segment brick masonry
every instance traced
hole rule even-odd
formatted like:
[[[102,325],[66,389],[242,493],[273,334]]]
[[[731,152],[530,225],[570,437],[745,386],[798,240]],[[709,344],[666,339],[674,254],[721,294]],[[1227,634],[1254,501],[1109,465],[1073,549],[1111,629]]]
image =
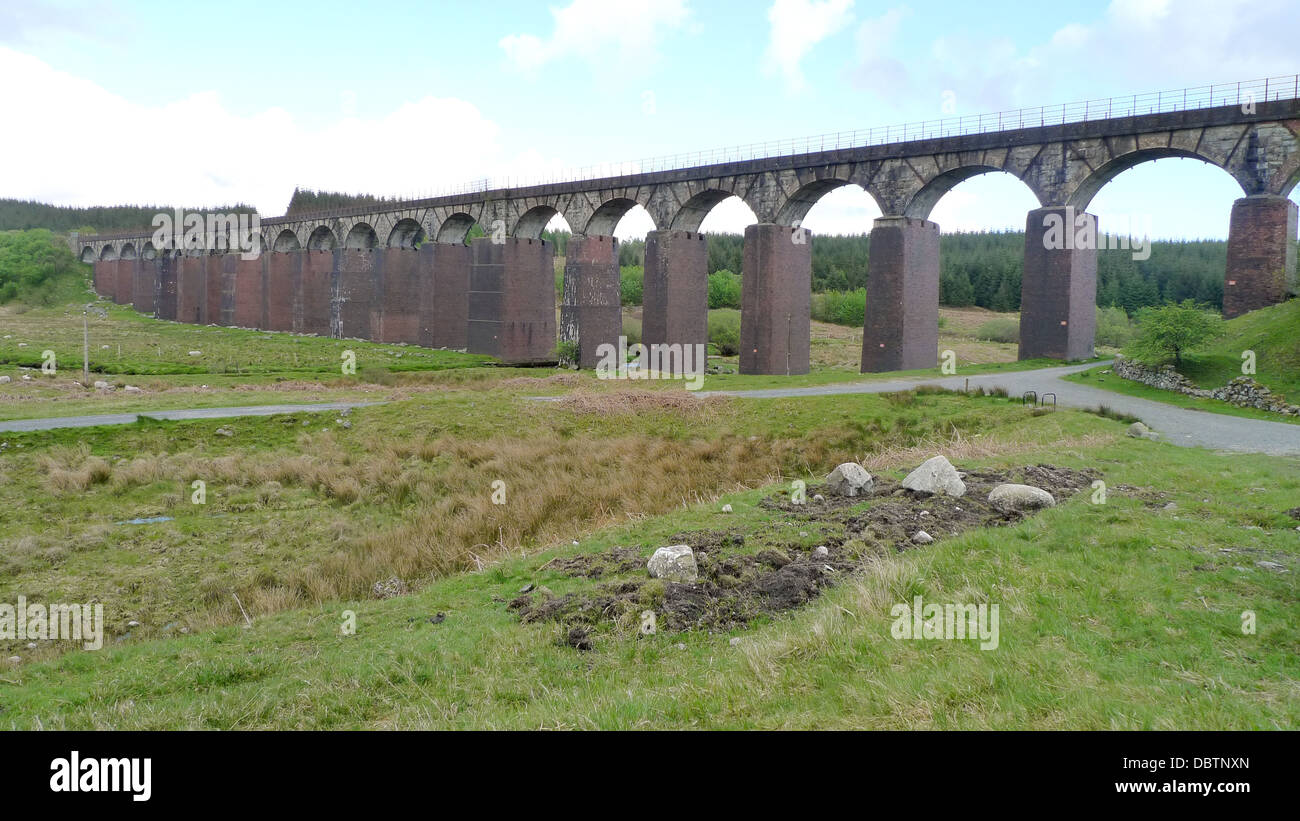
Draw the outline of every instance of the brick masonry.
[[[508,238],[503,242],[494,242],[492,238],[482,237],[472,241],[470,275],[468,294],[468,351],[497,357],[505,362],[519,364],[554,361],[556,337],[553,246],[543,240]]]
[[[419,250],[422,268],[431,271],[431,287],[421,291],[421,322],[420,343],[428,347],[461,350],[468,346],[468,297],[471,260],[471,249],[466,245],[425,243]]]
[[[707,243],[703,235],[696,232],[658,230],[647,233],[644,271],[642,340],[644,344],[707,344],[707,317],[708,305],[707,286],[708,262]]]
[[[582,368],[593,368],[597,363],[597,351],[600,345],[606,343],[616,346],[622,332],[619,252],[617,239],[607,236],[570,237],[566,254],[560,324],[560,340],[577,343],[579,347],[579,363]]]
[[[1062,207],[1034,209],[1027,215],[1021,303],[1019,359],[1044,358],[1075,360],[1090,358],[1095,354],[1097,255],[1094,241],[1087,248],[1071,247],[1080,233],[1087,233],[1083,220],[1091,220],[1092,237],[1101,237],[1095,215]],[[1054,216],[1065,229],[1060,243],[1053,236]]]
[[[811,235],[808,231],[770,223],[749,225],[745,230],[742,275],[742,310],[740,336],[739,371],[745,374],[805,374],[810,370]]]
[[[1285,300],[1289,294],[1297,294],[1296,270],[1297,252],[1297,205],[1286,198],[1261,194],[1236,200],[1231,211],[1223,305],[1224,316],[1229,318]]]
[[[861,373],[897,370],[934,368],[938,354],[939,247],[939,227],[935,222],[904,217],[883,217],[875,221],[870,237],[870,253],[861,365]]]

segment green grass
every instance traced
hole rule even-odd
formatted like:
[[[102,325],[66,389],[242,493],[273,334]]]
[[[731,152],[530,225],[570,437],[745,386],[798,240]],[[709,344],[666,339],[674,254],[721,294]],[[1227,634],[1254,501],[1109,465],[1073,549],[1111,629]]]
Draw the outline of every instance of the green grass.
[[[1293,402],[1300,401],[1300,299],[1292,299],[1287,302],[1250,312],[1226,322],[1224,334],[1201,350],[1184,356],[1179,371],[1200,387],[1217,388],[1242,375],[1243,351],[1254,351],[1256,360],[1256,372],[1252,377],[1275,392],[1291,397]]]
[[[1063,379],[1092,387],[1190,409],[1233,416],[1292,424],[1300,424],[1300,418],[1247,407],[1238,407],[1224,401],[1190,396],[1176,392],[1162,390],[1135,381],[1124,379],[1115,374],[1109,366],[1102,366],[1062,377]]]
[[[796,611],[726,634],[689,633],[639,638],[610,630],[598,635],[594,652],[580,653],[564,645],[561,626],[518,623],[504,605],[526,583],[545,584],[559,594],[594,584],[562,576],[546,566],[551,557],[631,544],[647,553],[681,530],[739,527],[748,532],[806,527],[756,503],[774,488],[724,495],[736,511],[728,517],[711,502],[590,533],[576,546],[519,545],[510,558],[477,572],[432,581],[414,594],[386,601],[345,600],[257,617],[251,629],[223,625],[192,635],[112,642],[101,652],[68,652],[0,671],[1,723],[14,728],[656,728],[1004,728],[1178,729],[1288,728],[1299,720],[1300,628],[1293,617],[1295,561],[1300,540],[1284,510],[1294,506],[1300,486],[1300,468],[1294,460],[1221,455],[1113,436],[1085,446],[1061,434],[1119,433],[1118,424],[1072,411],[1019,419],[1027,451],[959,460],[964,467],[1049,463],[1100,470],[1111,489],[1105,505],[1090,504],[1086,493],[1015,527],[974,531],[887,559]],[[986,601],[1001,606],[1001,647],[985,652],[968,642],[900,641],[890,638],[890,606],[918,595],[929,601]],[[998,407],[997,400],[920,396],[896,407],[896,414]],[[784,402],[753,403],[755,417],[771,419],[768,430],[802,424],[804,412]],[[1281,575],[1254,566],[1260,558],[1285,563],[1293,572]],[[345,609],[357,613],[356,636],[340,632]],[[1244,610],[1257,614],[1258,634],[1241,634]],[[276,434],[267,430],[260,445],[276,446]]]

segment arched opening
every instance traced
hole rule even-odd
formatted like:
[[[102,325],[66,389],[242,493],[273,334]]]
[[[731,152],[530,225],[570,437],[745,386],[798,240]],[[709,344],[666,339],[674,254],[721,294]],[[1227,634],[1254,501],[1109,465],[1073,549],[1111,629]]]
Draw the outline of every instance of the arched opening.
[[[272,247],[274,252],[281,252],[281,253],[301,250],[301,243],[295,232],[289,229],[284,229],[277,235]]]
[[[844,324],[862,330],[855,314],[849,316],[838,310],[832,311],[831,306],[840,304],[836,296],[824,296],[865,288],[868,274],[867,238],[875,219],[883,215],[874,198],[859,185],[838,180],[822,180],[804,187],[783,208],[778,222],[807,228],[814,238],[812,277],[812,289],[815,295],[813,302],[813,318],[819,321]],[[814,336],[826,329],[814,329]]]
[[[80,254],[80,261],[84,263],[93,263],[96,259],[96,255],[92,247],[88,246],[84,246]]]
[[[146,242],[143,247],[141,255],[143,259],[152,261],[156,259],[158,255],[157,249],[155,247],[151,242]]]
[[[1159,147],[1134,151],[1122,155],[1098,167],[1083,181],[1070,197],[1067,204],[1081,211],[1086,210],[1091,211],[1090,204],[1103,187],[1123,173],[1140,165],[1164,159],[1192,160],[1214,166],[1208,159],[1192,152],[1170,147]],[[1246,188],[1238,181],[1236,197],[1245,196]],[[1196,163],[1190,163],[1178,167],[1187,168]]]
[[[308,250],[315,251],[331,251],[337,248],[337,239],[333,232],[326,226],[319,226],[309,235],[308,242]]]
[[[510,235],[523,239],[539,239],[545,231],[558,232],[571,232],[567,222],[554,206],[542,205],[533,207],[523,214],[516,223]]]
[[[118,259],[118,255],[116,249],[110,244],[106,244],[102,249],[100,256],[101,260],[109,261]]]
[[[344,247],[350,250],[369,250],[378,247],[378,237],[372,226],[364,222],[356,222],[348,232],[345,238]]]
[[[752,210],[737,196],[729,192],[715,189],[709,189],[692,196],[673,216],[669,229],[692,232],[706,232],[710,230],[725,232],[743,232],[744,226],[737,228],[742,212],[749,215],[749,225],[757,221]]]
[[[454,244],[467,244],[471,233],[471,229],[476,229],[474,233],[480,236],[484,235],[475,218],[467,213],[459,212],[451,215],[439,226],[436,237],[437,243]]]
[[[135,260],[138,256],[135,246],[131,243],[127,243],[123,245],[120,254],[120,259],[127,260]]]
[[[1234,201],[1246,196],[1237,180],[1222,168],[1198,159],[1147,154],[1144,162],[1127,164],[1120,172],[1103,166],[1096,175],[1104,180],[1104,187],[1093,185],[1096,190],[1085,207],[1098,218],[1098,303],[1103,309],[1120,307],[1130,315],[1145,307],[1189,298],[1222,309],[1227,261],[1226,243]]]
[[[396,223],[390,233],[386,245],[391,248],[404,248],[411,249],[419,247],[426,239],[425,231],[418,221],[408,218],[404,218]]]

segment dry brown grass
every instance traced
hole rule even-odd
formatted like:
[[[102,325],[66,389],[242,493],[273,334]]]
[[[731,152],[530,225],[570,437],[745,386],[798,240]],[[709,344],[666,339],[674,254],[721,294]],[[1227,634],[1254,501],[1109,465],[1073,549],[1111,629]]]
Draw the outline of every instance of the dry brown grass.
[[[654,411],[693,415],[703,412],[719,412],[730,405],[733,399],[721,396],[701,397],[684,390],[671,390],[655,391],[627,388],[606,391],[574,390],[555,402],[554,406],[579,414],[624,414]]]

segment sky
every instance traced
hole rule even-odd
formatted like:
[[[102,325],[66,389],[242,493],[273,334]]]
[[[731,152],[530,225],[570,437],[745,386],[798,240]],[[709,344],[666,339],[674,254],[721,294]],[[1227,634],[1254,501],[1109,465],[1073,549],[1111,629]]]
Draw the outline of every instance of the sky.
[[[524,181],[587,166],[924,120],[1290,74],[1300,71],[1294,40],[1300,14],[1296,0],[1125,0],[1040,4],[994,0],[914,3],[855,0],[562,0],[481,4],[392,0],[382,4],[223,1],[199,6],[152,0],[5,0],[0,7],[0,128],[0,195],[63,204],[255,205],[265,217],[283,214],[294,187],[419,197],[482,178]],[[1104,228],[1168,238],[1225,238],[1232,201],[1243,194],[1226,172],[1195,160],[1167,159],[1129,169],[1105,187],[1090,206]],[[1021,229],[1036,201],[1021,181],[997,172],[968,180],[944,196],[930,217],[945,231]],[[815,234],[866,232],[880,211],[861,189],[846,187],[825,196],[803,222]],[[733,197],[710,212],[702,230],[741,232],[755,217]],[[653,226],[638,208],[618,225],[619,237],[637,237]]]

